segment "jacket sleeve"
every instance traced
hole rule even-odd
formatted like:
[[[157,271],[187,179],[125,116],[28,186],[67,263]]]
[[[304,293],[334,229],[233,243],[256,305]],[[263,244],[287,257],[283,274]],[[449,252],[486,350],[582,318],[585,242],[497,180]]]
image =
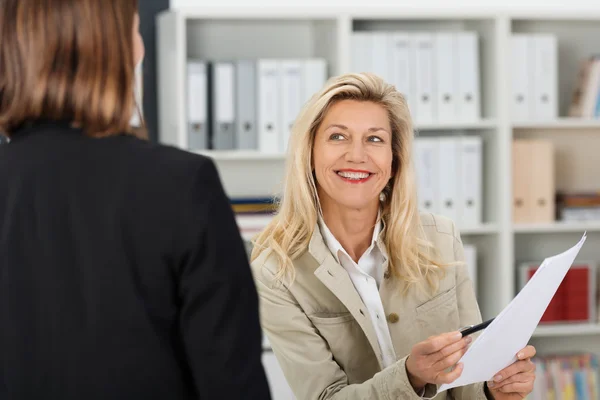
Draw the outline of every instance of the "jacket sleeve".
[[[465,262],[464,247],[459,232],[453,224],[454,240],[454,258],[461,263],[456,268],[457,301],[461,326],[473,325],[481,322],[482,320],[472,281],[469,276]],[[478,383],[450,389],[454,399],[461,400],[487,400],[484,390],[484,383]]]
[[[189,195],[183,198],[182,217],[177,242],[185,244],[178,255],[176,271],[178,282],[177,288],[179,305],[179,331],[182,338],[183,349],[200,399],[270,399],[270,393],[262,363],[262,342],[258,311],[258,297],[250,269],[247,254],[237,226],[231,206],[222,186],[217,170],[211,160],[205,159],[200,166]]]
[[[260,311],[262,326],[268,337],[272,348],[289,385],[298,400],[357,400],[361,399],[380,400],[394,400],[398,399],[413,400],[422,399],[415,392],[408,379],[405,364],[406,358],[401,359],[394,364],[374,375],[371,379],[359,384],[349,384],[346,374],[336,362],[326,343],[286,286],[279,283],[274,283],[272,274],[265,268],[255,265],[254,272],[260,299]]]

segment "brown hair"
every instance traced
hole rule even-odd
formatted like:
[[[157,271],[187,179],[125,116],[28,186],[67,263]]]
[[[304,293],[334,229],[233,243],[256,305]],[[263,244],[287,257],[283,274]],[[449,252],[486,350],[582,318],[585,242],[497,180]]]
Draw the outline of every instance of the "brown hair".
[[[38,120],[56,120],[67,121],[83,129],[87,135],[97,137],[121,133],[142,134],[130,126],[130,121],[135,110],[134,85],[135,68],[133,56],[133,29],[138,0],[45,0],[0,0],[0,131],[9,135],[26,122]]]

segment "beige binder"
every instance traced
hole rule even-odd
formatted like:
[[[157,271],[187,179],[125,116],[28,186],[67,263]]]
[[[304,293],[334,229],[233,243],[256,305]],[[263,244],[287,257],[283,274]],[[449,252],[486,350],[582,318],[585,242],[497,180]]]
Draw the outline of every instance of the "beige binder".
[[[550,223],[555,221],[555,176],[554,147],[551,141],[539,139],[513,139],[512,151],[513,203],[513,223]]]
[[[531,154],[531,163],[532,179],[530,187],[530,195],[532,199],[532,209],[531,216],[532,222],[539,223],[550,223],[555,221],[555,179],[554,156],[554,147],[552,142],[547,140],[532,140],[530,144],[532,149]]]
[[[529,141],[514,139],[512,145],[512,171],[513,223],[525,223],[530,222],[530,217],[532,213],[532,208],[529,190],[529,185],[531,174],[531,158],[530,153],[531,147]]]

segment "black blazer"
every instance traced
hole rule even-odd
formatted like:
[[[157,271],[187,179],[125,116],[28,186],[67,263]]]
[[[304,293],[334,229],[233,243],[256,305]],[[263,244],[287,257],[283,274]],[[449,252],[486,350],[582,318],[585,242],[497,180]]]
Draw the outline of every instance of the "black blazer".
[[[0,399],[118,400],[181,399],[270,399],[269,390],[261,361],[261,333],[258,316],[258,299],[243,243],[214,164],[208,158],[123,135],[99,139],[86,138],[81,131],[60,123],[39,123],[18,131],[10,143],[0,146]]]

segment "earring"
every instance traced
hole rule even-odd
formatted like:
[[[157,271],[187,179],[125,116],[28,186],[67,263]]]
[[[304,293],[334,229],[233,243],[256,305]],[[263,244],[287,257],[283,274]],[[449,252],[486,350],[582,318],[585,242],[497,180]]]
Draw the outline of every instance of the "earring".
[[[385,202],[386,198],[386,195],[384,191],[382,191],[379,196],[380,203],[381,202]]]

